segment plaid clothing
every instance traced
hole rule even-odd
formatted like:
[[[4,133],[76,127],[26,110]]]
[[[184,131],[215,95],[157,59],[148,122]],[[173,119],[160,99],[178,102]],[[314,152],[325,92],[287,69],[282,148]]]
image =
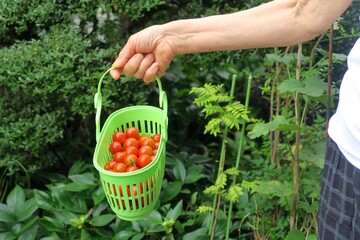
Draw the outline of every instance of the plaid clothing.
[[[360,170],[352,165],[343,155],[333,141],[330,141],[327,151],[325,164],[324,168],[322,186],[320,200],[320,205],[318,219],[319,228],[318,239],[321,240],[333,240],[337,239],[348,240],[360,240]]]

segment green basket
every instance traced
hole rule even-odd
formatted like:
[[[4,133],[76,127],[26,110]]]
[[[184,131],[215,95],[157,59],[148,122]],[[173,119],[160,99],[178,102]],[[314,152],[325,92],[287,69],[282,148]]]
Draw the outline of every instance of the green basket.
[[[96,121],[96,146],[93,159],[93,164],[99,173],[101,182],[108,202],[112,210],[119,218],[130,221],[140,220],[150,214],[154,208],[160,194],[165,168],[165,163],[168,119],[167,116],[167,98],[166,93],[162,90],[162,86],[159,77],[156,78],[159,89],[159,102],[160,108],[140,105],[123,108],[114,112],[107,118],[101,131],[100,130],[100,118],[102,103],[101,86],[104,76],[113,68],[109,68],[101,77],[98,86],[98,91],[95,95],[94,101],[96,112],[95,123]],[[132,172],[121,173],[111,172],[104,169],[105,164],[112,158],[109,148],[112,141],[112,135],[117,131],[124,131],[131,126],[139,129],[140,135],[146,135],[161,134],[161,139],[159,145],[157,154],[153,161],[147,166],[136,171]]]

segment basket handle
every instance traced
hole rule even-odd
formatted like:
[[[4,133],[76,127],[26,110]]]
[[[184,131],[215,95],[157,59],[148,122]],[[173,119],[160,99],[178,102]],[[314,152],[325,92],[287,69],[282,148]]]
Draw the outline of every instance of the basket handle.
[[[98,86],[97,93],[95,93],[94,100],[94,106],[96,110],[95,122],[96,126],[96,141],[97,143],[100,137],[100,119],[102,107],[102,100],[101,87],[103,80],[107,73],[116,68],[110,67],[101,77],[99,81]],[[162,137],[166,142],[167,140],[167,131],[166,131],[168,123],[167,113],[168,109],[167,96],[165,91],[163,91],[161,82],[160,78],[156,75],[155,77],[159,88],[159,105],[161,109],[162,107],[164,118],[163,117],[164,121],[162,128]]]

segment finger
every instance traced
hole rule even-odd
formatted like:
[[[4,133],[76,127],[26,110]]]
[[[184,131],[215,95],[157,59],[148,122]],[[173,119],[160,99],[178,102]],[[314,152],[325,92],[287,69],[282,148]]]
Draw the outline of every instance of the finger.
[[[115,80],[118,80],[120,78],[121,74],[121,69],[119,68],[115,68],[117,69],[112,69],[110,72],[111,77]]]
[[[144,77],[145,73],[147,70],[153,63],[155,59],[153,54],[151,53],[147,54],[146,54],[142,61],[141,60],[140,66],[134,75],[136,78],[140,79]]]
[[[157,62],[154,62],[147,70],[145,73],[144,78],[143,76],[143,81],[146,82],[151,82],[155,80],[155,76],[159,68],[159,66]]]
[[[123,68],[123,73],[127,76],[132,76],[136,73],[140,66],[142,59],[143,61],[144,55],[142,54],[135,54],[125,65]]]
[[[120,52],[117,58],[112,65],[113,67],[118,68],[122,68],[135,54],[135,49],[134,51],[132,47],[130,47],[131,45],[130,38],[128,42],[125,46]]]

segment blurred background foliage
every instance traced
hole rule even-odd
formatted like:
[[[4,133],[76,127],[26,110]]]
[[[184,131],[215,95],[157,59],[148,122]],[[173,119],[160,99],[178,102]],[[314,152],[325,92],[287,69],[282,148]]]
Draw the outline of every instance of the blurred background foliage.
[[[203,0],[194,1],[174,0],[140,0],[136,1],[122,0],[103,1],[45,0],[5,0],[0,3],[0,201],[4,201],[9,192],[18,184],[29,189],[45,189],[45,184],[55,180],[48,178],[49,173],[66,175],[76,161],[91,163],[95,144],[94,114],[93,99],[100,76],[111,64],[129,36],[145,27],[178,19],[200,17],[237,11],[259,5],[267,1]],[[194,180],[192,187],[184,187],[167,200],[187,199],[189,204],[198,205],[200,200],[211,201],[201,196],[201,184],[207,185],[215,179],[214,165],[219,156],[220,139],[203,133],[206,122],[200,108],[193,103],[195,97],[188,94],[192,87],[199,87],[207,83],[218,84],[223,83],[226,89],[230,89],[232,75],[237,74],[235,98],[244,102],[246,90],[247,73],[251,73],[254,77],[250,101],[251,117],[270,121],[270,93],[265,90],[269,81],[276,73],[275,62],[268,59],[267,54],[274,53],[274,49],[250,49],[250,50],[196,54],[176,57],[163,78],[163,85],[169,99],[169,141],[168,146],[169,166],[184,169],[179,165],[179,159],[186,169],[192,169],[194,164],[203,164],[202,172],[205,177]],[[131,78],[123,78],[119,81],[112,81],[109,76],[103,84],[104,108],[103,120],[115,110],[130,105],[143,104],[158,105],[157,90],[155,84],[142,84]],[[267,137],[248,142],[245,148],[244,160],[241,164],[243,179],[252,180],[260,178],[273,179],[279,176],[269,159],[270,152]],[[334,35],[334,52],[346,55],[357,38],[359,30],[359,1],[356,0],[340,21]],[[317,142],[324,139],[325,108],[322,99],[309,107],[309,125],[304,134],[306,142]],[[314,62],[326,57],[328,50],[328,32],[321,37],[304,44],[303,55],[309,55],[314,48]],[[333,76],[334,94],[339,85],[347,64],[340,60],[335,62]],[[285,218],[272,215],[277,223],[276,227],[270,220],[269,226],[273,226],[270,236],[285,237],[275,232],[288,228]],[[230,133],[228,154],[231,159],[236,155],[236,142],[239,132]],[[166,184],[177,179],[177,175],[167,169],[164,197],[174,193],[166,192]],[[326,82],[327,67],[325,63],[315,69]],[[285,181],[291,182],[291,168],[280,170]],[[281,146],[279,151],[288,157],[287,146]],[[246,217],[246,209],[237,213],[240,219]],[[313,169],[304,172],[305,176],[320,172]],[[274,206],[270,204],[264,211],[271,211]],[[285,205],[281,202],[273,204],[280,208]],[[281,216],[285,208],[276,212]],[[198,200],[193,200],[199,192]],[[254,230],[248,226],[248,232]]]

